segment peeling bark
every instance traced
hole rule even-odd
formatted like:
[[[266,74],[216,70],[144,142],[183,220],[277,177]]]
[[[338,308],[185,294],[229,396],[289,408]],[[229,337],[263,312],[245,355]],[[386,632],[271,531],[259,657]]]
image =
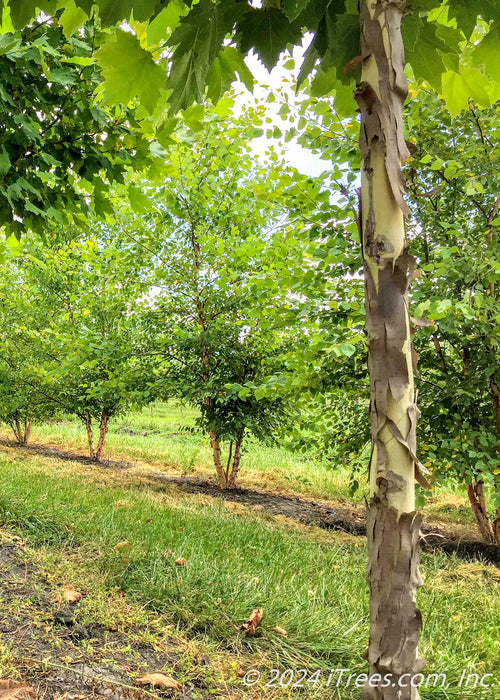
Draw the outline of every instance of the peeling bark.
[[[490,389],[493,406],[494,416],[496,428],[497,431],[500,435],[500,387],[497,380],[495,372],[490,375]]]
[[[384,685],[390,681],[389,687],[382,687],[382,680],[378,686],[372,679],[372,686],[365,686],[364,695],[365,700],[399,700],[403,698],[418,698],[417,688],[399,687],[399,681],[405,685],[408,678],[400,679],[405,673],[416,674],[422,670],[424,662],[416,655],[422,619],[414,598],[414,591],[422,584],[418,569],[421,516],[413,512],[400,515],[395,509],[373,499],[367,514],[367,531],[370,549],[368,574],[370,581],[371,598],[370,605],[370,644],[368,655],[370,678],[376,679],[376,673],[381,675]]]
[[[9,424],[13,432],[17,442],[21,445],[27,445],[30,439],[32,426],[30,421],[25,418],[22,424],[20,420],[16,419],[16,420],[10,422]]]
[[[95,452],[94,458],[100,462],[104,457],[104,453],[105,443],[108,427],[109,415],[107,411],[103,410],[101,415],[101,419],[99,429],[99,438],[97,448]]]
[[[91,459],[95,459],[95,452],[93,439],[92,420],[90,413],[87,410],[85,413],[85,423],[87,435],[88,444],[89,448],[89,455]]]
[[[214,464],[216,471],[218,481],[220,489],[227,489],[227,481],[225,472],[222,464],[220,444],[219,441],[219,437],[216,431],[210,431],[210,440],[212,451]]]
[[[494,544],[496,541],[494,528],[489,518],[486,502],[484,488],[484,482],[478,481],[473,484],[467,484],[467,491],[470,503],[477,522],[479,531],[484,542],[488,544]]]
[[[426,471],[416,455],[416,427],[419,414],[413,379],[413,370],[417,357],[412,355],[407,293],[415,267],[414,258],[408,254],[404,218],[409,211],[403,197],[405,191],[401,165],[410,154],[404,137],[402,111],[407,92],[407,83],[404,73],[404,50],[401,32],[404,4],[401,0],[360,0],[362,79],[355,93],[361,114],[360,145],[362,164],[362,180],[359,218],[365,276],[366,323],[371,394],[370,409],[372,448],[370,463],[370,486],[371,500],[368,511],[370,614],[370,637],[367,655],[370,665],[370,677],[364,689],[365,700],[416,700],[419,696],[417,688],[398,687],[397,682],[402,675],[419,672],[424,666],[417,653],[421,616],[416,605],[416,590],[422,584],[418,573],[420,517],[415,514],[414,478],[427,488]],[[395,684],[374,686],[372,674],[391,675]]]
[[[237,487],[237,478],[238,476],[241,458],[241,449],[244,435],[244,431],[240,431],[242,432],[238,436],[238,438],[235,442],[235,448],[231,472],[229,476],[228,483],[228,488],[233,489]]]
[[[500,507],[496,509],[496,517],[493,523],[493,532],[495,539],[496,543],[500,548]]]

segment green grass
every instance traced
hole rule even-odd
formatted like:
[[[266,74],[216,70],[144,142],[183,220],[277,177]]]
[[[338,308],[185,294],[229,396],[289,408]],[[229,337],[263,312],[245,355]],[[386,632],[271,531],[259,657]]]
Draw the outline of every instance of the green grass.
[[[239,509],[235,511],[214,500],[154,489],[130,477],[126,486],[116,486],[117,475],[96,468],[38,458],[26,460],[0,455],[0,519],[34,546],[44,546],[68,555],[75,552],[111,591],[118,586],[129,597],[155,611],[168,614],[181,631],[233,653],[254,653],[269,667],[347,668],[362,671],[365,666],[362,656],[367,640],[367,595],[365,583],[365,541],[293,527]],[[427,672],[447,672],[452,685],[465,668],[479,673],[496,672],[500,665],[500,589],[497,569],[433,554],[422,558],[426,587],[418,596],[425,620],[421,652],[429,661]],[[237,629],[255,607],[264,607],[265,616],[256,638],[247,637]],[[421,691],[424,698],[480,697],[480,692],[447,689]],[[282,637],[271,631],[276,624],[288,630],[288,637]],[[356,696],[356,691],[341,689],[342,700]],[[187,567],[175,566],[176,557],[187,558]],[[130,544],[114,549],[115,544],[126,541]],[[494,698],[489,691],[481,697]],[[331,691],[324,697],[337,697]]]
[[[175,469],[184,474],[195,474],[212,477],[214,471],[208,437],[199,432],[195,424],[198,412],[191,408],[171,402],[167,404],[157,404],[122,418],[111,421],[106,446],[107,454],[139,459],[154,463],[164,468]],[[249,438],[245,443],[241,466],[240,481],[243,486],[257,485],[262,488],[274,488],[293,491],[310,497],[345,501],[353,500],[349,493],[348,477],[349,471],[347,467],[342,467],[305,455],[301,455],[279,446],[267,446]],[[85,451],[87,447],[84,427],[77,419],[35,426],[33,437],[66,446],[74,445]],[[356,494],[355,501],[362,502],[366,491],[362,489]]]

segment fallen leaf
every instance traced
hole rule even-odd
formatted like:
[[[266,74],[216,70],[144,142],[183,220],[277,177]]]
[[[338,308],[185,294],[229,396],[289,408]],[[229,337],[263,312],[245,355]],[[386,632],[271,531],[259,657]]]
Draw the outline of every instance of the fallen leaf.
[[[129,544],[131,543],[127,540],[126,540],[116,544],[113,548],[114,551],[116,551],[120,548],[131,545]]]
[[[7,679],[0,679],[0,698],[3,700],[34,700],[36,696],[34,689],[27,685],[26,683]]]
[[[67,602],[74,603],[82,598],[82,593],[76,591],[72,584],[66,584],[64,587],[63,597]]]
[[[283,628],[279,626],[275,626],[273,629],[274,632],[281,635],[286,636],[287,636],[287,631]]]
[[[255,634],[256,628],[260,623],[263,617],[264,611],[263,609],[254,609],[250,615],[247,621],[242,625],[240,629],[243,630],[249,634]]]
[[[179,566],[187,566],[188,562],[188,560],[182,557],[178,558],[177,558],[174,563]]]
[[[182,686],[179,682],[172,678],[162,673],[154,673],[146,674],[142,677],[138,678],[136,682],[145,685],[149,684],[149,685],[166,688],[170,688],[176,690],[181,690]]]

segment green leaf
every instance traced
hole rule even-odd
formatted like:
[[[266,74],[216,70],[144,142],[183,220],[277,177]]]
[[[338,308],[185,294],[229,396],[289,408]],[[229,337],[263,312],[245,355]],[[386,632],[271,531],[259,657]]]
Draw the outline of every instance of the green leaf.
[[[298,22],[290,23],[285,14],[277,8],[268,8],[264,9],[250,8],[237,25],[237,40],[242,52],[245,54],[253,48],[268,70],[275,65],[280,55],[285,49],[288,43],[297,43],[302,35],[302,25]]]
[[[170,32],[174,30],[178,25],[182,16],[187,15],[189,8],[180,0],[170,0],[167,6],[162,9],[149,25],[146,32],[148,46],[152,46],[159,45],[166,42]]]
[[[500,75],[500,53],[499,49],[500,43],[500,26],[496,22],[490,29],[488,33],[475,48],[472,54],[472,59],[475,65],[479,65],[483,66],[485,73],[496,78]]]
[[[291,22],[298,18],[299,16],[307,6],[307,0],[284,0],[283,5],[284,11],[290,22]]]
[[[59,21],[63,29],[64,35],[68,38],[72,36],[79,27],[83,25],[88,18],[87,13],[75,5],[75,0],[66,0],[64,4],[64,11],[59,19]]]
[[[437,32],[439,27],[416,15],[411,15],[403,21],[402,30],[406,52],[406,61],[411,65],[416,78],[426,80],[429,84],[437,89],[441,88],[442,75],[445,71],[445,66],[443,60],[443,55],[449,52],[448,46],[438,37]]]
[[[253,87],[253,77],[245,63],[242,56],[235,48],[227,46],[223,48],[212,64],[206,79],[208,88],[207,97],[215,104],[216,104],[238,75],[248,90],[252,91]]]
[[[2,153],[0,153],[0,177],[2,177],[10,170],[11,166],[11,162],[7,152],[6,151],[4,146],[2,149]]]
[[[96,58],[103,68],[104,83],[101,90],[104,100],[108,104],[116,105],[121,104],[126,105],[130,103],[134,97],[138,97],[140,102],[151,114],[154,110],[165,82],[165,75],[163,70],[153,59],[150,53],[142,48],[136,36],[118,29],[115,35],[106,41],[96,54]]]
[[[480,105],[484,107],[490,106],[490,99],[487,91],[490,82],[486,76],[478,70],[476,69],[460,66],[460,73],[465,87],[468,91],[468,96],[478,103]]]
[[[22,28],[25,26],[38,15],[40,10],[50,15],[54,13],[57,7],[57,0],[10,0],[9,6],[12,24],[17,29]]]
[[[329,7],[329,11],[327,17],[327,26],[329,47],[322,60],[322,64],[323,69],[335,66],[337,73],[337,79],[342,82],[350,83],[351,75],[344,74],[344,67],[354,58],[360,54],[360,39],[359,16],[350,14],[336,14],[335,9],[339,6],[335,4]]]
[[[151,200],[143,192],[140,188],[132,184],[128,188],[128,197],[131,205],[134,212],[139,213],[143,213],[151,209]]]
[[[232,28],[237,18],[247,8],[241,3],[230,4],[216,3],[211,0],[200,0],[182,20],[168,41],[168,46],[175,47],[167,88],[172,90],[170,101],[170,113],[173,114],[189,106],[193,100],[201,101],[204,97],[207,74],[220,52],[224,37]]]

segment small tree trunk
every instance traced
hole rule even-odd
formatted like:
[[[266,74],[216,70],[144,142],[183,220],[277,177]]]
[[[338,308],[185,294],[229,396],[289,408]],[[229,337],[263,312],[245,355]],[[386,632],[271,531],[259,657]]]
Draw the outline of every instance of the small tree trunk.
[[[16,421],[11,421],[9,424],[14,434],[16,441],[20,444],[22,444],[22,437],[21,428],[19,420],[14,420]]]
[[[224,490],[227,489],[227,481],[226,474],[224,468],[222,464],[220,444],[218,435],[216,431],[210,431],[210,440],[213,456],[213,460],[216,471],[219,487]]]
[[[490,376],[490,387],[494,413],[495,423],[497,431],[500,435],[500,389],[495,373]]]
[[[493,531],[495,539],[497,545],[500,546],[500,507],[496,509],[496,518],[493,523]]]
[[[234,454],[232,468],[230,475],[229,474],[228,487],[230,489],[237,489],[237,478],[238,476],[241,458],[241,450],[244,432],[242,431],[238,436],[238,438],[235,442]]]
[[[409,211],[403,197],[404,191],[401,164],[409,155],[403,132],[402,110],[408,87],[404,72],[404,50],[401,33],[404,4],[403,0],[360,0],[362,78],[355,94],[361,113],[360,146],[362,165],[360,228],[365,276],[366,323],[371,394],[370,409],[372,448],[370,464],[370,502],[367,514],[367,529],[369,553],[368,578],[370,593],[370,632],[368,652],[369,678],[364,689],[364,700],[418,700],[418,690],[398,681],[406,674],[412,675],[421,671],[424,665],[417,652],[422,617],[416,605],[416,590],[421,584],[419,573],[419,542],[421,519],[415,512],[414,478],[417,473],[421,483],[426,483],[419,470],[421,466],[416,457],[416,424],[419,413],[415,401],[407,289],[412,278],[414,260],[407,252],[404,217]],[[375,681],[381,677],[390,679],[390,684]]]
[[[109,414],[103,409],[101,416],[99,431],[99,439],[97,449],[95,453],[95,458],[98,462],[102,461],[104,457],[105,442],[108,428]]]
[[[23,444],[28,445],[31,436],[32,426],[31,422],[26,419],[25,418],[24,425],[23,440]]]
[[[489,519],[485,496],[484,485],[484,481],[477,481],[473,484],[467,484],[467,490],[470,503],[476,519],[481,536],[484,542],[490,544],[494,544],[496,540],[495,535],[494,527]]]
[[[87,410],[85,413],[85,421],[89,450],[89,455],[91,459],[95,459],[96,455],[94,447],[93,435],[92,426],[92,419],[90,414]]]

